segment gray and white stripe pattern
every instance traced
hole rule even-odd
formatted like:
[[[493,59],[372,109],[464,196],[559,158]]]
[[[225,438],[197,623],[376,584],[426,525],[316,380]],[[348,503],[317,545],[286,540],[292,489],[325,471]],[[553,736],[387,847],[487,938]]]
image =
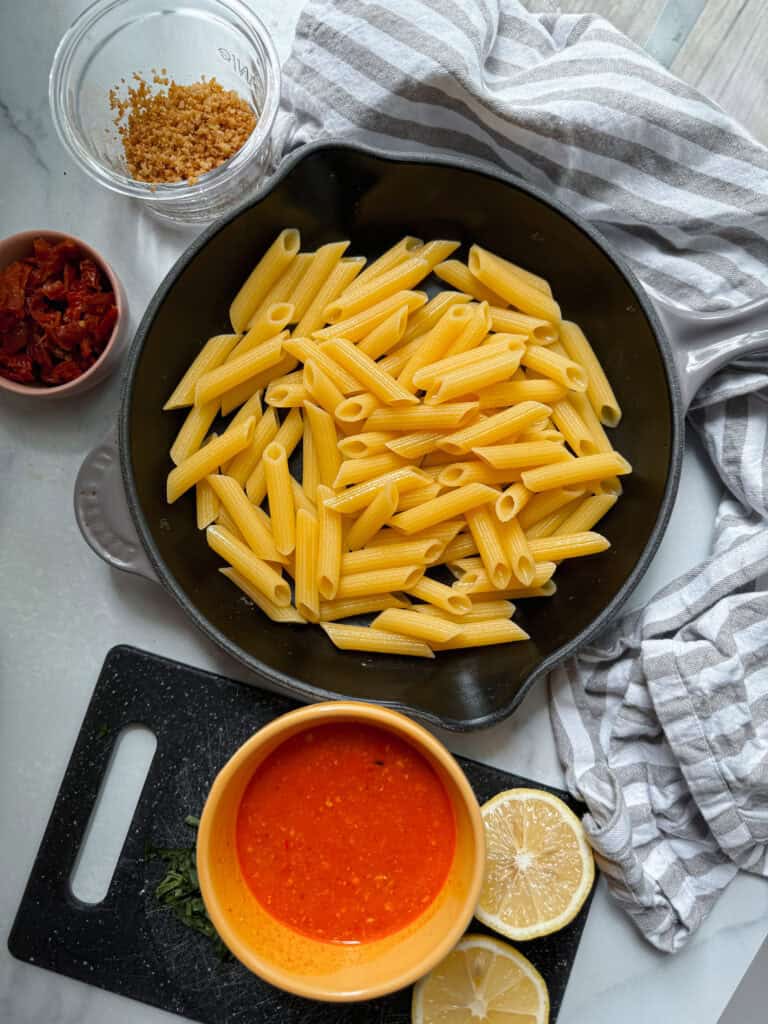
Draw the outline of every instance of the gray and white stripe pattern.
[[[644,283],[672,302],[702,311],[738,306],[768,292],[768,152],[713,104],[675,78],[609,24],[593,15],[532,15],[514,0],[311,0],[300,19],[293,53],[285,68],[286,94],[281,124],[283,152],[322,137],[347,137],[392,151],[429,150],[490,160],[580,211],[618,247]],[[729,491],[718,513],[715,550],[706,564],[662,590],[645,609],[625,615],[589,648],[554,673],[550,681],[552,722],[570,790],[589,805],[585,825],[614,895],[650,941],[667,952],[681,949],[738,869],[768,874],[768,595],[759,580],[768,570],[768,359],[750,358],[724,369],[700,392],[690,418]]]

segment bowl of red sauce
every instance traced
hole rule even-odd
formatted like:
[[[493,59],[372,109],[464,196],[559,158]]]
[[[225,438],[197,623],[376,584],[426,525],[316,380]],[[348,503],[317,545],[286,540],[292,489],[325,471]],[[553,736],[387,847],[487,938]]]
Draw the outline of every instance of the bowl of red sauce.
[[[245,966],[272,985],[304,997],[337,1002],[371,999],[409,985],[436,965],[458,941],[472,917],[481,886],[485,852],[482,821],[475,795],[457,763],[440,742],[408,717],[382,707],[353,702],[334,702],[308,706],[279,717],[254,735],[234,755],[217,776],[204,807],[198,834],[197,865],[206,911],[227,947]]]
[[[117,365],[126,340],[127,313],[123,289],[112,268],[94,249],[78,238],[60,232],[39,230],[19,233],[0,241],[0,389],[38,398],[59,398],[83,393],[105,378]]]

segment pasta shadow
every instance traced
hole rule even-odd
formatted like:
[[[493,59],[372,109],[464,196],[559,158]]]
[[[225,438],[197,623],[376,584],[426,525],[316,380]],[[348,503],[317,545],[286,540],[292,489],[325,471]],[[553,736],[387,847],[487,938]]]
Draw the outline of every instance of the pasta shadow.
[[[676,493],[681,455],[679,396],[666,341],[641,286],[595,231],[529,186],[481,168],[431,157],[396,157],[333,142],[304,148],[287,162],[267,192],[203,234],[180,259],[156,294],[138,331],[130,354],[121,415],[121,458],[128,498],[140,537],[164,585],[207,635],[264,678],[266,685],[306,701],[340,697],[382,702],[454,731],[485,727],[510,714],[536,679],[583,644],[614,616],[645,570],[661,538]],[[162,413],[163,404],[205,338],[230,330],[226,311],[241,282],[280,230],[289,225],[298,228],[306,247],[350,237],[350,253],[374,257],[405,234],[462,240],[461,258],[474,241],[548,278],[566,316],[582,325],[603,364],[625,413],[613,437],[634,468],[623,497],[600,525],[613,544],[603,555],[575,560],[557,576],[558,590],[553,598],[520,601],[515,618],[531,636],[531,641],[494,647],[440,653],[434,661],[338,651],[318,628],[275,624],[254,609],[218,570],[221,563],[196,530],[193,491],[169,507],[164,499],[169,450],[186,412]]]

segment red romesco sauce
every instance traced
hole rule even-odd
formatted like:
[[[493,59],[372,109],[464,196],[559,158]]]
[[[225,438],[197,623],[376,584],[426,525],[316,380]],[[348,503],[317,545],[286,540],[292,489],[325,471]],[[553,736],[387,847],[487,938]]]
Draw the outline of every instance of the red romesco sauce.
[[[246,788],[238,813],[237,842],[241,870],[255,897],[270,914],[294,930],[320,941],[360,943],[378,939],[401,929],[433,903],[448,875],[455,851],[455,822],[452,806],[442,782],[423,754],[385,729],[353,723],[319,725],[290,738],[265,759]]]

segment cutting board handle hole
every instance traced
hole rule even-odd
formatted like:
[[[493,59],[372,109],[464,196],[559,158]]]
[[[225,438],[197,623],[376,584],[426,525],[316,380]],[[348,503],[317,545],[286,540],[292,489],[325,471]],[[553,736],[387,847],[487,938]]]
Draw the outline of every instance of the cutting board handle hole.
[[[100,904],[107,894],[137,806],[157,745],[156,735],[144,725],[132,724],[125,727],[117,737],[70,877],[70,887],[73,894],[80,901],[89,904]]]

